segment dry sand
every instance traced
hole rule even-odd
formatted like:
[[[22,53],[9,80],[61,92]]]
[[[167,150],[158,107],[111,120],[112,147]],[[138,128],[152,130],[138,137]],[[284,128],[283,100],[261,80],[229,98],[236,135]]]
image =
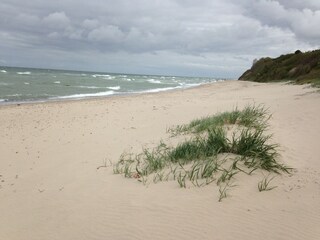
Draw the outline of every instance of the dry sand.
[[[235,81],[230,81],[207,85],[192,89],[161,93],[80,101],[4,106],[0,108],[0,240],[38,240],[139,239],[262,239],[266,240],[285,239],[320,240],[320,93],[311,87],[280,84],[263,84]],[[134,179],[126,179],[119,175],[113,175],[111,166],[98,168],[106,161],[116,162],[123,151],[139,152],[142,146],[152,146],[162,139],[167,139],[166,128],[175,124],[186,123],[193,119],[223,111],[232,110],[236,105],[240,108],[249,103],[265,104],[273,114],[270,132],[274,132],[274,142],[281,144],[281,156],[279,160],[295,169],[292,175],[277,176],[271,183],[278,187],[271,191],[258,192],[257,184],[261,179],[261,175],[247,176],[237,176],[237,186],[232,188],[224,201],[218,202],[218,187],[214,184],[201,188],[192,187],[182,190],[176,182],[166,182],[145,186]]]

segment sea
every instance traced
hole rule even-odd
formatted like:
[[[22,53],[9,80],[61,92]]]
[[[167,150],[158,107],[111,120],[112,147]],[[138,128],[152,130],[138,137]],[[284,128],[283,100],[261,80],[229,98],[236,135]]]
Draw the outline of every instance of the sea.
[[[218,78],[166,76],[130,74],[125,74],[94,72],[60,70],[28,68],[6,67],[0,67],[0,104],[9,104],[31,102],[40,102],[73,99],[80,99],[118,95],[146,93],[153,93],[178,89],[183,89],[198,86],[202,84],[211,83],[224,80]]]

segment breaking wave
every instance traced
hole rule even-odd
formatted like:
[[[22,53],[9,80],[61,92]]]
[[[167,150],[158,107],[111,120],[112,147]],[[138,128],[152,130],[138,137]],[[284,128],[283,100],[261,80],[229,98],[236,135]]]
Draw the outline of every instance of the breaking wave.
[[[51,98],[54,99],[78,99],[90,97],[96,97],[112,95],[114,94],[114,91],[107,91],[105,92],[92,93],[82,94],[76,94],[64,96],[57,97],[55,98]]]
[[[28,71],[26,72],[17,72],[17,74],[22,75],[30,75],[32,73]]]
[[[150,83],[159,84],[163,83],[159,80],[151,79],[146,80]]]

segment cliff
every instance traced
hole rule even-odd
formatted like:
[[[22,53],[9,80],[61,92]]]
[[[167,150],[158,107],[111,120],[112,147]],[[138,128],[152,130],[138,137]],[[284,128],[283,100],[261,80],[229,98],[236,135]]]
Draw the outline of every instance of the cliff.
[[[291,80],[298,84],[309,83],[313,83],[320,86],[320,49],[312,51],[303,53],[298,50],[294,53],[283,55],[279,57],[273,59],[268,57],[266,58],[262,58],[254,63],[250,69],[243,73],[239,80],[253,81],[260,82],[266,82],[287,80]]]

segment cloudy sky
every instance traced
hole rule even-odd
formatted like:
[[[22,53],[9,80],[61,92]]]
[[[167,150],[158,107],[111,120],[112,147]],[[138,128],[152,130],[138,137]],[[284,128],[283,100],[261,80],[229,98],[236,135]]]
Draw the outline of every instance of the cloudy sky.
[[[268,56],[273,57],[299,49],[304,51],[319,48],[320,42],[320,0],[314,0],[27,0],[0,0],[0,65],[99,71],[108,72],[155,74],[222,77],[235,78],[252,65],[253,59]]]

